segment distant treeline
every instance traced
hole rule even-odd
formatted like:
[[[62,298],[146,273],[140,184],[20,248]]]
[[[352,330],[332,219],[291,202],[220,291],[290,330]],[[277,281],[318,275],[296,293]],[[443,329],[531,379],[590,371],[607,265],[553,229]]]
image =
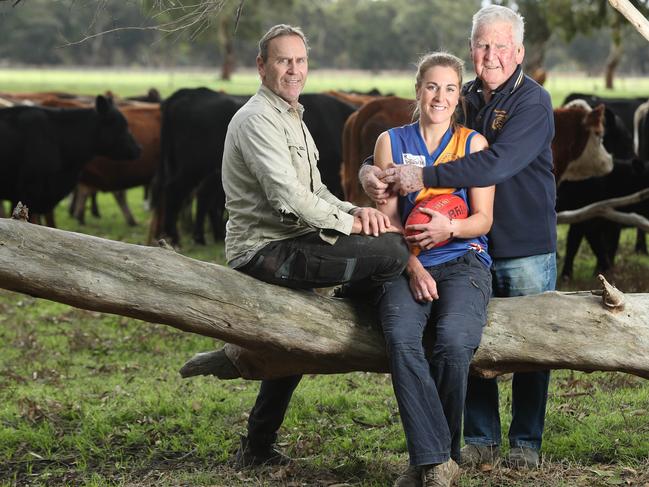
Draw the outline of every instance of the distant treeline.
[[[420,55],[430,50],[443,49],[467,58],[471,16],[482,4],[481,0],[257,0],[245,2],[235,34],[234,29],[238,0],[228,0],[220,11],[188,27],[170,33],[150,28],[167,22],[167,29],[186,25],[183,15],[191,14],[191,6],[200,2],[175,0],[174,5],[187,5],[186,9],[163,10],[173,3],[153,0],[27,0],[12,8],[13,2],[0,2],[0,64],[123,66],[220,66],[229,57],[234,66],[253,66],[258,37],[271,25],[282,22],[301,26],[308,35],[311,45],[311,64],[318,67],[373,70],[410,68]],[[561,35],[560,29],[550,31],[542,64],[547,69],[577,70],[595,74],[603,72],[611,44],[611,27],[605,24],[600,27],[587,26],[572,35]],[[623,25],[622,57],[617,71],[629,74],[649,73],[649,44],[629,25]],[[535,10],[553,0],[516,1],[523,14],[525,5],[534,5]],[[548,26],[530,15],[527,27],[531,39],[540,25]],[[539,48],[534,44],[527,47],[528,56]],[[120,28],[128,28],[97,36],[93,34]]]

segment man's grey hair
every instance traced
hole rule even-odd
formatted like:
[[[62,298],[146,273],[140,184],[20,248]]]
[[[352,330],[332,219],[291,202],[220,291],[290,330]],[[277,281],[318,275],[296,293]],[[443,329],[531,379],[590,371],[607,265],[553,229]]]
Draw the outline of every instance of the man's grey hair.
[[[508,23],[512,26],[512,30],[514,42],[518,45],[522,45],[524,38],[524,18],[518,13],[507,7],[496,5],[490,5],[480,9],[473,17],[473,21],[471,35],[471,42],[473,43],[477,34],[481,27],[494,23],[500,22],[504,22]]]
[[[268,47],[271,40],[277,37],[294,35],[300,37],[304,43],[305,47],[308,53],[309,48],[307,39],[301,28],[285,24],[279,24],[270,28],[259,41],[259,50],[258,54],[262,59],[265,64],[268,58]]]

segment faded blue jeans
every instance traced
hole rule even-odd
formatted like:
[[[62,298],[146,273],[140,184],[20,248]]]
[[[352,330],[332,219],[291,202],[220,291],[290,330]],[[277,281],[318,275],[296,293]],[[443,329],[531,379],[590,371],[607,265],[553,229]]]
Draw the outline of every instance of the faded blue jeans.
[[[541,447],[550,373],[546,371],[514,373],[512,383],[512,419],[508,435],[510,447],[529,447],[538,451]],[[493,297],[510,297],[537,294],[555,289],[556,281],[556,256],[555,252],[527,257],[508,259],[495,259],[492,266],[493,290]],[[501,445],[501,426],[499,413],[498,388],[496,379],[483,379],[471,376],[468,382],[464,422],[464,439],[466,444],[487,445]]]
[[[470,362],[479,343],[486,320],[486,310],[491,291],[491,276],[485,264],[481,262],[472,250],[457,259],[427,268],[437,284],[439,299],[433,302],[418,303],[413,297],[407,276],[403,275],[399,278],[384,284],[385,291],[380,302],[380,317],[388,355],[393,386],[406,439],[411,465],[439,464],[447,461],[451,457],[459,462],[462,418]]]

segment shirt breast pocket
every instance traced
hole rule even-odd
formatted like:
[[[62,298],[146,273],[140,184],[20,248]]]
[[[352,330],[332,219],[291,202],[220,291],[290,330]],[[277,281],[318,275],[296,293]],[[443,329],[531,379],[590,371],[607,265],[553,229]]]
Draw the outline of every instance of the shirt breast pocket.
[[[290,140],[287,142],[289,150],[292,164],[295,170],[301,179],[306,175],[309,174],[309,170],[306,149],[303,144],[299,144]]]

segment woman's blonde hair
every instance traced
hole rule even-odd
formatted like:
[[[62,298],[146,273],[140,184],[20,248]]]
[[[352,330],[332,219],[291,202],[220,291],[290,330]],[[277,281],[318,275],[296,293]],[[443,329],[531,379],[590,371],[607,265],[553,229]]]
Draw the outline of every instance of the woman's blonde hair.
[[[458,89],[461,90],[463,82],[463,74],[464,62],[459,58],[449,53],[441,51],[426,54],[420,58],[417,64],[417,68],[415,88],[417,92],[422,85],[424,76],[429,69],[439,66],[452,68],[456,73],[458,77]],[[420,115],[419,104],[417,101],[413,114],[413,121],[418,120]],[[460,99],[458,105],[459,109],[464,112],[464,98],[460,94]],[[451,116],[451,125],[454,129],[457,125],[456,116],[456,112]]]

